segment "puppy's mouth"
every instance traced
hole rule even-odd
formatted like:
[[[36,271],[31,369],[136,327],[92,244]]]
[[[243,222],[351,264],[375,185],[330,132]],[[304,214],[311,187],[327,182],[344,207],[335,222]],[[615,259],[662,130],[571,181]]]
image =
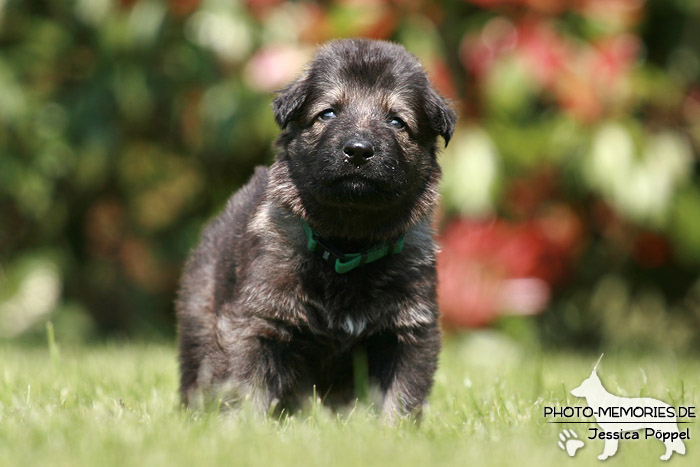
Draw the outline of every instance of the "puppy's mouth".
[[[330,181],[327,185],[334,188],[344,189],[348,189],[352,191],[372,191],[376,190],[383,191],[382,184],[366,176],[357,174],[349,174],[340,176]]]
[[[341,207],[360,207],[369,208],[373,207],[380,208],[397,201],[398,197],[398,193],[390,188],[385,182],[362,175],[358,174],[347,174],[332,179],[325,183],[326,191],[319,200],[325,204]]]

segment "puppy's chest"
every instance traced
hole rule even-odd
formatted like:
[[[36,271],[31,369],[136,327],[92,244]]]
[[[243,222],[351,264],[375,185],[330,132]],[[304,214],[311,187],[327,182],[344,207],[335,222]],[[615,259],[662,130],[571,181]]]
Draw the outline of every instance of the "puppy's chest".
[[[320,279],[314,284],[308,283],[300,284],[307,299],[299,302],[298,306],[304,310],[301,317],[301,324],[308,326],[310,330],[316,333],[348,338],[371,334],[379,329],[390,327],[393,315],[397,305],[390,295],[385,293],[375,287],[342,280],[338,281]]]
[[[324,272],[300,270],[295,274],[289,273],[267,278],[241,290],[241,303],[247,312],[262,318],[271,319],[299,329],[306,329],[314,334],[343,339],[372,334],[378,330],[392,327],[401,302],[399,293],[390,287],[379,287],[361,276],[352,277],[328,277]]]
[[[281,322],[286,325],[335,338],[349,338],[369,335],[378,331],[425,324],[437,319],[435,309],[430,299],[434,285],[429,278],[417,275],[417,262],[404,252],[400,256],[383,258],[344,274],[337,273],[328,263],[307,249],[303,240],[303,232],[296,232],[296,237],[289,234],[301,229],[297,221],[278,215],[276,221],[286,220],[287,224],[280,225],[260,235],[261,245],[255,258],[237,273],[243,282],[237,292],[237,302],[245,307],[244,313]]]
[[[331,284],[324,284],[321,294],[310,294],[315,298],[308,303],[302,304],[309,314],[314,316],[316,323],[309,323],[312,325],[316,324],[316,331],[323,332],[338,336],[355,337],[365,334],[370,334],[379,329],[389,326],[391,321],[391,312],[395,305],[387,300],[382,301],[377,298],[378,291],[370,289],[353,290],[353,287],[335,287]]]

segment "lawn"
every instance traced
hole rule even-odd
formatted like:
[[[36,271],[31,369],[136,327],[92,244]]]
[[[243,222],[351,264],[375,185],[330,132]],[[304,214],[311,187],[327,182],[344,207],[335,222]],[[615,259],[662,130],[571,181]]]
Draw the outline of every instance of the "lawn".
[[[430,404],[420,428],[408,423],[398,427],[385,427],[361,404],[345,415],[332,414],[316,404],[308,412],[282,420],[258,420],[245,413],[232,414],[192,413],[179,408],[177,397],[177,371],[174,346],[165,344],[114,343],[88,346],[30,346],[8,343],[0,344],[0,466],[105,466],[316,465],[323,466],[350,465],[506,465],[531,466],[568,465],[601,465],[595,457],[603,451],[603,441],[586,439],[588,425],[560,425],[547,423],[543,415],[545,406],[583,405],[583,401],[571,396],[568,392],[588,376],[598,355],[535,350],[494,332],[480,332],[447,339]],[[663,355],[635,356],[608,352],[597,370],[608,390],[620,395],[656,397],[674,405],[697,406],[700,393],[700,360]],[[665,451],[661,441],[621,441],[618,454],[604,462],[609,465],[664,465],[657,458]],[[690,424],[691,439],[686,442],[686,456],[674,455],[670,461],[674,465],[700,465],[697,424]],[[587,444],[572,458],[556,445],[562,428],[574,429]]]

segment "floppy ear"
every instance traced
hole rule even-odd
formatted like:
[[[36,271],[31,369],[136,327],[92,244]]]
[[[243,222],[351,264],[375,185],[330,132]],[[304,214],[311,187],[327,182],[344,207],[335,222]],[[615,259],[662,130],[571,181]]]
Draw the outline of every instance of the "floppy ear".
[[[294,82],[288,85],[284,88],[280,90],[278,96],[274,99],[272,104],[275,120],[281,129],[285,129],[289,123],[298,118],[301,109],[307,96],[306,76],[304,74]]]
[[[447,100],[440,96],[434,89],[430,88],[425,98],[425,111],[430,123],[431,127],[435,132],[443,137],[446,147],[449,142],[453,133],[457,117],[456,112],[452,109]]]

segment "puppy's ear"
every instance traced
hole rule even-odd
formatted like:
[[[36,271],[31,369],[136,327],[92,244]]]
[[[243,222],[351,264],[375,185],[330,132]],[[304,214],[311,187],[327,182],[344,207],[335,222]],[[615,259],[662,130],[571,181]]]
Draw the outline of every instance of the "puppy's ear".
[[[427,93],[425,99],[425,111],[430,123],[431,127],[435,132],[443,137],[445,142],[445,147],[449,143],[455,127],[457,116],[456,112],[452,109],[448,101],[438,94],[434,89],[430,88]]]
[[[275,120],[281,129],[285,129],[289,123],[299,117],[299,114],[307,96],[307,83],[306,76],[302,75],[299,79],[280,90],[278,96],[274,99],[272,104]]]

